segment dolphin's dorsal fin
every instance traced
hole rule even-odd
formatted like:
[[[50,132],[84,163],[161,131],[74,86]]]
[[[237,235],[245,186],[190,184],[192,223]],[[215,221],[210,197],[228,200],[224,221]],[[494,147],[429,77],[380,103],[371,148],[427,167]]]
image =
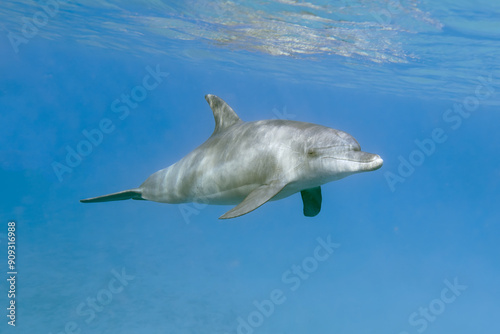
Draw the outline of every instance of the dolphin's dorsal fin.
[[[241,120],[231,107],[224,101],[220,98],[216,96],[211,94],[206,94],[205,98],[209,104],[213,112],[214,117],[215,121],[215,127],[214,134],[233,125],[241,121]]]

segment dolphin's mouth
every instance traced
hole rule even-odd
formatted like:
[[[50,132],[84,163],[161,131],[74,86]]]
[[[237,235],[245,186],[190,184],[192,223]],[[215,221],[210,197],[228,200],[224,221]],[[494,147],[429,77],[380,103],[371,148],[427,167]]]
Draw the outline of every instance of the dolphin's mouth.
[[[349,161],[355,162],[363,165],[363,170],[370,171],[376,170],[382,167],[383,163],[383,159],[378,155],[365,152],[361,151],[347,151],[343,152],[337,152],[334,156],[328,157],[323,158],[329,158],[338,160]]]

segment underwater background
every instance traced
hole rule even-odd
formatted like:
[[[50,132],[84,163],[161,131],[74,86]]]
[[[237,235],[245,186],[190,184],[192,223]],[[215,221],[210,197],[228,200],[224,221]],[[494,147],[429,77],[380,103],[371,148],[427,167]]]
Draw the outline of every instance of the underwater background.
[[[254,1],[208,1],[124,0],[106,1],[21,0],[0,2],[0,268],[1,333],[191,333],[254,334],[336,333],[341,334],[500,333],[500,154],[500,3],[494,0],[308,1],[280,0]],[[139,186],[150,174],[179,160],[211,135],[215,123],[204,94],[219,95],[246,121],[277,118],[317,123],[353,134],[365,151],[381,155],[385,165],[377,171],[356,175],[323,186],[323,211],[315,218],[303,217],[300,194],[267,204],[239,219],[217,220],[230,207],[187,203],[176,206],[138,200],[83,205],[79,200]],[[15,328],[9,322],[8,226],[14,220],[16,232]]]

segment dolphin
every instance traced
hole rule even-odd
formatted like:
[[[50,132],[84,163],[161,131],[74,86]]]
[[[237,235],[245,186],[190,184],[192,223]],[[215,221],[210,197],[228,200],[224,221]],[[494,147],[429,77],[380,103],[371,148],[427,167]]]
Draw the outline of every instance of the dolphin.
[[[211,107],[215,120],[215,128],[211,136],[202,144],[176,163],[151,175],[137,188],[127,190],[102,196],[80,200],[84,203],[104,202],[131,199],[175,204],[189,202],[224,205],[237,205],[219,218],[224,219],[233,218],[249,213],[269,201],[283,199],[300,191],[303,202],[303,212],[305,216],[312,217],[320,213],[322,200],[321,185],[341,179],[352,174],[376,170],[382,166],[383,161],[379,155],[368,153],[361,151],[359,143],[350,135],[345,132],[316,124],[287,120],[265,120],[250,122],[243,122],[230,106],[220,98],[209,93],[205,98]]]

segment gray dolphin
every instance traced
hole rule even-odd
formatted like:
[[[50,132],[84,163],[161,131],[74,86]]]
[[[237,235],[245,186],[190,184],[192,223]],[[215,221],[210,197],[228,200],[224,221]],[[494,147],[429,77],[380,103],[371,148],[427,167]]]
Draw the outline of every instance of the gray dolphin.
[[[205,97],[213,112],[215,120],[215,130],[207,141],[176,163],[151,175],[144,183],[137,188],[92,198],[80,200],[84,203],[102,202],[131,199],[171,203],[194,202],[225,205],[238,204],[219,218],[224,219],[237,217],[253,211],[268,201],[282,199],[300,191],[303,202],[303,212],[305,216],[314,217],[320,212],[322,199],[320,185],[357,173],[376,170],[384,164],[380,156],[360,151],[360,146],[354,138],[345,132],[315,124],[286,120],[266,120],[251,122],[243,122],[229,105],[217,96],[209,94]]]

